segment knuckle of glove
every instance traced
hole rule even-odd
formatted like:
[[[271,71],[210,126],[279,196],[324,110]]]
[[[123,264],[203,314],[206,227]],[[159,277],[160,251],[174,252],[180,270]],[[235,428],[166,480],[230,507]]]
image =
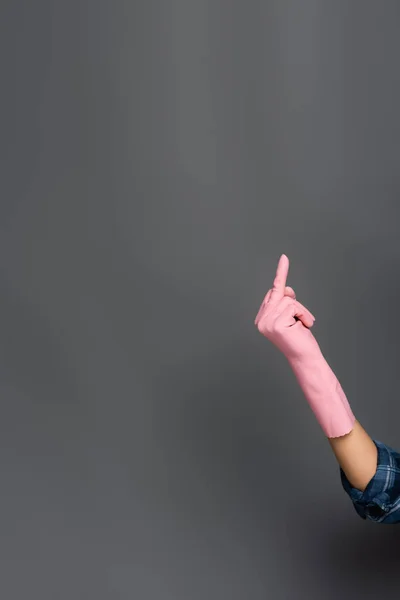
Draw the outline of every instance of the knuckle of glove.
[[[276,314],[274,315],[269,315],[262,319],[258,327],[260,332],[266,337],[270,339],[274,338],[281,333],[281,329],[279,324],[279,320]]]
[[[285,297],[278,305],[275,310],[266,312],[259,322],[258,327],[259,332],[269,339],[274,339],[281,338],[287,329],[284,323],[284,319],[280,318],[287,307],[293,305],[295,301],[289,297]]]
[[[264,336],[269,337],[273,335],[274,329],[274,320],[272,316],[273,315],[267,315],[262,318],[258,324],[258,328],[259,332],[263,334]]]

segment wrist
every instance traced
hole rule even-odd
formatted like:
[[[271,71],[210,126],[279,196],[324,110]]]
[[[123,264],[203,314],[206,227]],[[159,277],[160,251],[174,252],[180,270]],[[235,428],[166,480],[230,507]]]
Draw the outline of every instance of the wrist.
[[[326,436],[330,438],[340,437],[350,432],[354,425],[355,418],[339,381],[322,354],[319,352],[306,357],[288,360],[310,406],[318,420]]]
[[[314,368],[319,369],[329,366],[319,346],[316,344],[313,348],[301,353],[296,354],[288,355],[286,357],[291,367],[295,370],[300,370],[305,368],[310,369]]]

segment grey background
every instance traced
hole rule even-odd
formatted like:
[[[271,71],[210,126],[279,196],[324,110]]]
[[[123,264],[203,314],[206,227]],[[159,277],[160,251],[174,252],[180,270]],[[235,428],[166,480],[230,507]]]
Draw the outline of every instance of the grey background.
[[[355,413],[371,435],[395,447],[400,447],[398,377],[400,275],[399,210],[400,9],[397,1],[223,1],[219,0],[14,2],[4,0],[0,10],[1,111],[1,243],[0,596],[5,599],[230,599],[375,598],[399,586],[399,529],[361,521],[341,487],[337,464],[283,357],[254,329],[253,320],[283,251],[291,258],[290,284],[316,317],[315,333],[326,356],[339,377]]]

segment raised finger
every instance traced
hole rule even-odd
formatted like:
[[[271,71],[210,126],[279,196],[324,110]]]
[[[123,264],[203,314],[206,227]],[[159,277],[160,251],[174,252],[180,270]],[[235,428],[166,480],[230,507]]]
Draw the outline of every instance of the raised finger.
[[[280,258],[278,265],[270,299],[270,302],[274,304],[278,302],[284,297],[286,284],[289,268],[289,260],[287,256],[283,254]]]

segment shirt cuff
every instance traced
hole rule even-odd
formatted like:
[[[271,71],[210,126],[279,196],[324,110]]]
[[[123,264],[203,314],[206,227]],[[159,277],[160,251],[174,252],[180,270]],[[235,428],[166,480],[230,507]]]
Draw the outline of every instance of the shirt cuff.
[[[400,521],[400,454],[391,448],[376,440],[373,440],[378,450],[377,469],[375,474],[370,481],[364,491],[359,490],[353,487],[350,483],[342,469],[340,467],[340,474],[342,486],[351,499],[356,511],[361,518],[379,522],[388,521],[388,517],[396,511],[397,517],[396,523]],[[392,517],[389,522],[394,522]]]

